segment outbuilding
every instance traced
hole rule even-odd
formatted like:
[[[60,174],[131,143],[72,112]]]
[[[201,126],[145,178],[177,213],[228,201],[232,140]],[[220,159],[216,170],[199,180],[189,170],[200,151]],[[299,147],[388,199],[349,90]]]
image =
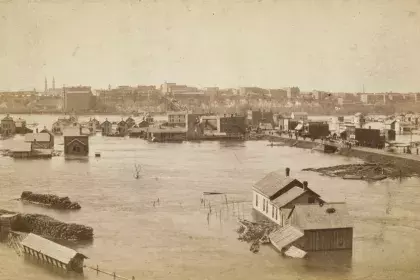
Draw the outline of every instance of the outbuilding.
[[[84,255],[79,253],[74,250],[51,241],[35,234],[30,233],[22,240],[21,244],[23,248],[23,251],[26,255],[31,256],[46,263],[63,269],[67,271],[74,271],[79,273],[83,273],[83,262],[87,257]]]
[[[345,203],[322,203],[318,204],[296,204],[291,211],[288,217],[288,222],[286,226],[277,230],[270,234],[270,239],[273,245],[278,249],[282,251],[286,251],[292,246],[307,252],[312,251],[352,250],[353,246],[353,224]]]

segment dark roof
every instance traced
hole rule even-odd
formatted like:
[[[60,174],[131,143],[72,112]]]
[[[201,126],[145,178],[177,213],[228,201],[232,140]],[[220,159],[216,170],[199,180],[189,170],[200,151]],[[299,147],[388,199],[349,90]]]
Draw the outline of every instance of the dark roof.
[[[289,176],[285,176],[285,174],[281,174],[278,172],[272,172],[268,174],[264,177],[264,178],[257,182],[254,186],[255,189],[259,191],[263,194],[268,197],[272,197],[274,195],[279,191],[289,185],[294,181],[297,181],[300,185],[300,182],[294,178],[293,178]]]
[[[289,245],[297,240],[303,236],[304,236],[304,233],[300,230],[291,225],[285,225],[285,226],[278,229],[271,233],[269,236],[271,242],[278,250],[282,250]]]
[[[344,228],[349,228],[353,227],[352,219],[348,211],[345,203],[326,203],[321,206],[317,204],[295,205],[289,217],[293,217],[291,221],[293,225],[303,230],[325,229]]]
[[[290,202],[294,200],[304,194],[306,192],[300,187],[293,187],[293,188],[286,192],[281,195],[277,198],[272,201],[273,204],[280,208],[286,205]]]

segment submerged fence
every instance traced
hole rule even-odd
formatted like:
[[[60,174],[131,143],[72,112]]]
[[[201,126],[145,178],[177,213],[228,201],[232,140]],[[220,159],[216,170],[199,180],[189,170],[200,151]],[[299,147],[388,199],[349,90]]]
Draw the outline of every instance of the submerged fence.
[[[97,275],[100,273],[113,277],[113,279],[131,280],[135,280],[135,277],[133,276],[130,278],[125,277],[118,275],[114,272],[109,272],[99,269],[99,268],[98,264],[96,267],[86,266],[86,265],[83,267],[87,268],[92,269],[90,270],[96,271]]]

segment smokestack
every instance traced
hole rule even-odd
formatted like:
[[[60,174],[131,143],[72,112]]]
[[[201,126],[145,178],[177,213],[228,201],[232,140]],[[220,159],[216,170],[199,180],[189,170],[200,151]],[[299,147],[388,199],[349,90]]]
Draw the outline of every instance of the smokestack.
[[[82,127],[80,125],[79,130],[81,136],[82,134]]]
[[[305,192],[308,188],[308,182],[307,181],[303,181],[303,189]]]
[[[285,171],[286,171],[286,177],[289,177],[290,175],[290,168],[287,167]]]

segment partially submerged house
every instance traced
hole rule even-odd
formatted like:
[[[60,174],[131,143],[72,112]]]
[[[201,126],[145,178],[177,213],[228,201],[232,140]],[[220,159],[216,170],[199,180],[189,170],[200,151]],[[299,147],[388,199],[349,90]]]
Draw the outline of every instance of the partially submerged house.
[[[124,136],[128,134],[128,127],[129,129],[127,122],[123,120],[122,120],[118,123],[117,132],[120,136]]]
[[[299,204],[317,204],[323,202],[319,194],[310,189],[307,182],[302,182],[290,176],[290,169],[286,168],[284,175],[279,172],[271,172],[253,186],[253,209],[267,219],[281,226],[285,225],[289,214],[294,205]]]
[[[317,251],[351,250],[353,246],[353,224],[345,203],[321,203],[319,204],[298,204],[294,206],[289,214],[287,225],[271,233],[270,238],[271,243],[279,250],[283,252],[287,252],[291,249],[300,255],[302,252]]]
[[[112,134],[112,123],[107,119],[101,124],[101,128],[102,134],[103,136],[107,136],[111,134]]]
[[[136,123],[134,119],[130,116],[130,117],[127,118],[126,121],[125,121],[129,129],[130,128],[131,128],[136,125]]]
[[[63,269],[67,271],[74,271],[79,273],[83,273],[83,263],[86,256],[74,250],[51,241],[35,234],[30,233],[22,240],[21,244],[24,252],[27,256],[31,256],[37,259],[46,263]]]
[[[16,131],[15,123],[12,117],[8,114],[1,120],[1,131],[2,135],[7,136],[15,135]]]
[[[20,117],[14,121],[15,123],[15,132],[18,134],[22,134],[31,133],[34,131],[28,128],[27,127],[26,120],[22,119]]]
[[[64,131],[64,155],[86,156],[89,154],[89,136],[87,135],[82,135],[81,127],[78,131],[78,129],[68,129]]]
[[[32,153],[32,144],[30,143],[25,142],[14,146],[10,151],[12,157],[15,158],[27,158],[31,157]]]
[[[42,149],[53,149],[54,147],[54,136],[48,132],[43,132],[39,133],[29,133],[25,135],[25,142],[27,143],[31,143],[33,148]]]

